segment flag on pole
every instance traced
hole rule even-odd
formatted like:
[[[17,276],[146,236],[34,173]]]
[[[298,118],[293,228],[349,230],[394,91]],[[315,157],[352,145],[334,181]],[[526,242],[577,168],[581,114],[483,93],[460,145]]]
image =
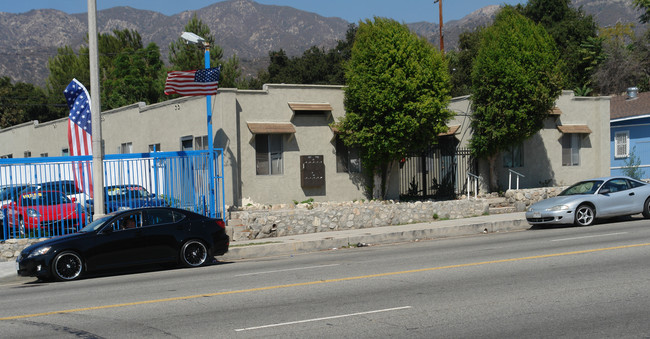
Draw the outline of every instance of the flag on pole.
[[[73,79],[64,91],[68,106],[70,110],[68,124],[68,135],[69,151],[71,156],[79,156],[92,155],[92,129],[91,116],[90,97],[87,90],[77,79]],[[75,184],[79,190],[86,193],[92,198],[93,194],[91,161],[74,161],[72,164],[74,175]]]
[[[189,71],[172,71],[168,72],[166,80],[164,93],[168,95],[176,93],[185,96],[216,95],[218,87],[221,68],[219,67]]]

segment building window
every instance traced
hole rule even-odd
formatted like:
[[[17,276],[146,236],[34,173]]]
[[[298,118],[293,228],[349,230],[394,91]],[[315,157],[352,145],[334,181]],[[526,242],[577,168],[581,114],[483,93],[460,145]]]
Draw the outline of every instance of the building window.
[[[206,135],[204,136],[199,136],[194,138],[195,149],[198,150],[207,150],[208,148],[208,136]]]
[[[67,148],[63,148],[61,151],[61,156],[69,156],[69,149]]]
[[[31,151],[25,151],[24,154],[24,158],[30,158],[31,156]]]
[[[581,146],[581,135],[576,133],[568,133],[562,135],[562,166],[578,166],[580,163],[579,151]]]
[[[119,150],[120,152],[120,154],[127,154],[132,153],[133,149],[132,148],[132,143],[130,142],[126,143],[122,143]]]
[[[503,164],[505,168],[510,168],[523,167],[524,165],[523,148],[523,144],[519,144],[514,146],[510,146],[507,150],[503,152]]]
[[[337,172],[342,173],[361,173],[361,161],[358,150],[357,148],[348,148],[338,136],[337,136],[335,140],[336,162],[336,166]]]
[[[48,153],[42,153],[41,152],[40,157],[48,157]]]
[[[149,147],[149,152],[160,152],[161,150],[160,143],[155,143],[157,144],[150,144]]]
[[[629,156],[629,131],[624,131],[620,132],[615,132],[615,144],[614,146],[615,150],[615,158],[625,158]]]
[[[5,158],[5,159],[9,158],[13,158],[13,154],[8,154],[0,156],[0,158]]]
[[[190,151],[194,149],[193,146],[193,136],[185,136],[180,139],[181,143],[181,151]]]
[[[283,134],[256,134],[255,137],[256,161],[256,175],[275,175],[283,173]]]

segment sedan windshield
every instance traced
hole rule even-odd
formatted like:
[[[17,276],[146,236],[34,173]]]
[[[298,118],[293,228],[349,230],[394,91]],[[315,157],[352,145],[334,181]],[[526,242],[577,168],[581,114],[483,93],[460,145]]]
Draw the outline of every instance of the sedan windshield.
[[[79,232],[92,232],[99,229],[102,225],[103,226],[105,222],[113,217],[113,214],[108,214],[110,215],[106,215],[99,218],[97,218],[80,230]]]
[[[592,180],[580,182],[571,186],[560,193],[559,196],[581,195],[582,194],[594,194],[600,187],[604,182],[601,180]]]

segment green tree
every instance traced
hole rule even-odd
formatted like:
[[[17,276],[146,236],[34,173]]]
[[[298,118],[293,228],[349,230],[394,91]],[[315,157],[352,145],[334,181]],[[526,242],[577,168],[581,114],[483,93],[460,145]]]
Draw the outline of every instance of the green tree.
[[[345,104],[346,116],[339,121],[338,127],[342,132],[341,137],[346,145],[359,148],[364,168],[373,180],[372,191],[373,198],[383,198],[386,192],[385,187],[393,164],[411,151],[419,150],[436,142],[437,135],[447,130],[446,123],[452,114],[447,108],[449,101],[449,77],[446,64],[441,53],[426,40],[419,38],[404,25],[390,19],[376,18],[360,23],[346,70]]]
[[[561,73],[559,69],[559,54],[553,40],[542,26],[537,25],[517,12],[511,6],[506,6],[497,14],[494,24],[483,31],[478,54],[474,63],[472,74],[472,123],[473,135],[470,141],[470,147],[475,155],[487,159],[490,165],[490,189],[497,190],[496,161],[499,152],[524,141],[539,131],[561,92]]]
[[[472,31],[467,31],[460,34],[459,41],[458,51],[451,51],[447,52],[446,56],[448,60],[452,87],[451,95],[454,97],[471,94],[471,73],[474,60],[478,52],[479,48],[482,27],[480,27]]]
[[[641,167],[641,161],[640,157],[636,155],[636,146],[634,146],[630,153],[628,158],[623,161],[625,165],[622,170],[624,175],[634,178],[641,181],[644,171]]]
[[[0,128],[6,128],[18,124],[35,120],[42,122],[47,121],[51,119],[52,112],[47,104],[47,99],[45,93],[42,89],[31,84],[19,82],[13,85],[9,77],[0,77]]]
[[[352,24],[348,27],[345,40],[339,40],[336,46],[328,51],[322,48],[313,46],[307,50],[299,57],[287,57],[285,50],[273,51],[269,53],[269,58],[270,62],[266,72],[258,74],[258,78],[266,77],[263,82],[280,83],[313,84],[341,85],[345,83],[345,62],[350,59],[351,51],[357,29],[356,25]]]
[[[150,104],[161,101],[163,97],[163,75],[164,65],[161,58],[158,46],[154,43],[150,43],[145,49],[134,50],[130,47],[123,50],[116,56],[112,63],[113,66],[109,72],[101,87],[102,101],[102,107],[107,109],[125,106],[140,101]]]
[[[648,86],[643,84],[647,82],[647,75],[644,70],[644,64],[647,68],[648,61],[647,59],[647,41],[643,43],[636,38],[631,24],[622,24],[618,23],[615,26],[601,29],[600,35],[603,39],[603,47],[604,59],[596,71],[593,76],[593,82],[601,95],[616,95],[625,92],[628,87],[635,86],[642,88]],[[646,52],[644,53],[644,44]]]
[[[49,58],[48,63],[49,75],[46,81],[47,97],[48,103],[55,113],[56,117],[66,117],[68,109],[63,91],[74,77],[86,86],[90,84],[89,64],[85,62],[89,58],[76,54],[70,46],[58,48],[57,55]]]
[[[590,38],[596,38],[598,31],[598,26],[591,15],[587,15],[580,9],[572,8],[570,0],[529,0],[524,7],[518,6],[518,10],[536,23],[541,24],[553,38],[559,49],[563,68],[564,88],[572,88],[581,87],[588,83],[594,69],[589,67],[589,61],[581,59],[581,45]]]
[[[163,100],[164,68],[159,49],[155,43],[151,43],[144,48],[139,32],[132,30],[115,30],[110,34],[102,34],[98,36],[99,69],[100,87],[102,110],[108,110],[141,101],[150,104]],[[67,117],[68,109],[62,92],[74,77],[90,91],[89,58],[89,46],[82,46],[77,54],[69,46],[59,48],[57,55],[49,59],[48,64],[50,74],[47,80],[48,103],[54,110],[53,118]]]
[[[636,8],[642,11],[644,11],[640,17],[639,16],[639,21],[642,23],[646,23],[650,22],[650,0],[634,0],[633,3],[635,7]]]
[[[247,87],[240,79],[242,73],[237,55],[233,55],[222,67],[219,84],[219,87],[228,88],[238,88]]]
[[[193,70],[205,68],[205,61],[204,50],[198,46],[190,44],[180,37],[176,40],[169,44],[169,59],[173,70]],[[194,33],[203,38],[210,48],[210,63],[211,67],[215,67],[219,65],[223,56],[223,52],[221,47],[215,44],[215,38],[211,33],[209,27],[204,23],[194,14],[187,24],[184,27],[184,31]]]

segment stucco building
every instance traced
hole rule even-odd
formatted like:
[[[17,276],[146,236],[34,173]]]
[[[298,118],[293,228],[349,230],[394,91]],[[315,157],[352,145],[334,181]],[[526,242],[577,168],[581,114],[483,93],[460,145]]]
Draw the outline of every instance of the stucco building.
[[[212,99],[214,147],[224,149],[225,200],[228,205],[244,206],[250,202],[269,204],[299,202],[312,198],[316,201],[349,201],[367,198],[358,152],[343,145],[329,125],[345,115],[342,86],[268,84],[261,90],[221,89]],[[609,97],[575,97],[572,92],[566,90],[558,100],[556,109],[538,134],[499,157],[499,183],[504,190],[508,185],[508,168],[526,176],[520,180],[520,186],[528,188],[549,185],[565,185],[584,178],[608,175],[610,166],[609,129]],[[206,97],[184,97],[152,105],[136,104],[102,113],[103,152],[108,153],[145,153],[155,151],[174,151],[207,149]],[[31,122],[0,130],[0,155],[12,158],[67,155],[67,118],[45,123]],[[471,136],[469,96],[452,99],[450,107],[457,115],[448,123],[449,131],[445,137],[461,147],[466,147]],[[393,175],[388,187],[387,199],[398,199],[400,194],[399,175]],[[465,180],[458,170],[456,180],[458,192],[466,190],[462,185]],[[487,179],[487,166],[482,162],[477,173]]]

